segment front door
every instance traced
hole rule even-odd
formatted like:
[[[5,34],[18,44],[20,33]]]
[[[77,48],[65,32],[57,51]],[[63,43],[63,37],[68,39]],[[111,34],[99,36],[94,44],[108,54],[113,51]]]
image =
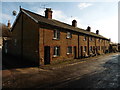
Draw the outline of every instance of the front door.
[[[76,46],[74,46],[74,58],[76,58]]]
[[[50,64],[50,46],[45,46],[44,49],[44,64],[47,65],[45,64]]]
[[[81,46],[81,58],[83,58],[83,46]]]

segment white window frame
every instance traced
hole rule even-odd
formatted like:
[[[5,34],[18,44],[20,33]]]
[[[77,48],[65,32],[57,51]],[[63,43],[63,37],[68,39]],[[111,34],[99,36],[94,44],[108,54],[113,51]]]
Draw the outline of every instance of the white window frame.
[[[82,40],[86,41],[87,38],[85,34],[84,36],[84,39]]]
[[[72,33],[71,32],[67,32],[67,38],[72,38]]]
[[[54,52],[53,57],[55,57],[60,56],[60,47],[59,46],[55,46],[54,48]],[[58,49],[59,51],[57,51]]]
[[[92,37],[90,37],[90,41],[92,41]]]
[[[60,38],[60,31],[58,30],[54,30],[54,35],[53,39],[55,39],[59,40]]]
[[[72,54],[72,50],[72,46],[68,46],[67,49],[67,54]],[[71,50],[69,50],[70,48]]]
[[[92,52],[93,48],[91,45],[89,50]]]
[[[87,47],[86,46],[82,47],[84,48],[83,51],[84,52],[88,51],[87,50]]]

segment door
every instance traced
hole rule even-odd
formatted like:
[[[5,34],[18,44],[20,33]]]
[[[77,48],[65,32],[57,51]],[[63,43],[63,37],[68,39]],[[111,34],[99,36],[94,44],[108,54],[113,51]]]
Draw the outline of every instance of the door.
[[[81,46],[81,58],[83,58],[83,46]]]
[[[74,46],[74,58],[76,58],[76,53],[77,49],[76,51],[76,46]]]
[[[45,46],[44,49],[44,64],[47,65],[45,64],[50,64],[50,46]]]

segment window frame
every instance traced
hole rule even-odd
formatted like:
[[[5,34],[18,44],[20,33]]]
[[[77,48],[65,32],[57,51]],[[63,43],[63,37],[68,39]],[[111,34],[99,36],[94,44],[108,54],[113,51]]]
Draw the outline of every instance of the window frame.
[[[54,30],[53,34],[54,33],[53,39],[58,40],[60,39],[60,31],[58,30]]]
[[[85,46],[84,45],[83,52],[86,52],[87,50],[87,46]]]
[[[89,48],[91,49],[89,49],[91,53],[93,51],[93,47],[91,46]]]
[[[93,40],[92,37],[91,35],[89,40],[92,41]]]
[[[61,56],[60,55],[60,46],[54,46],[53,53],[53,57]],[[57,52],[57,50],[58,50],[58,51]]]
[[[72,33],[71,32],[67,32],[67,37],[65,38],[69,39],[72,38]]]
[[[72,54],[72,46],[68,46],[67,49],[67,54]]]
[[[87,36],[85,35],[84,34],[84,39],[82,40],[86,41],[87,40]]]

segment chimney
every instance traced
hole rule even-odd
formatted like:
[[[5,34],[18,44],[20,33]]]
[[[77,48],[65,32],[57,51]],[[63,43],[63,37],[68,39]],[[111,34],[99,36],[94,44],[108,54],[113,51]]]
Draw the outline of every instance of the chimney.
[[[53,10],[52,12],[51,8],[46,8],[45,13],[45,18],[52,19],[52,14]]]
[[[8,22],[7,26],[10,30],[11,27],[11,24],[9,19]]]
[[[75,20],[72,21],[72,26],[77,27],[77,21]]]
[[[91,32],[89,31],[91,31],[91,27],[89,26],[87,27],[87,31]]]
[[[99,30],[96,30],[96,34],[99,34]]]

